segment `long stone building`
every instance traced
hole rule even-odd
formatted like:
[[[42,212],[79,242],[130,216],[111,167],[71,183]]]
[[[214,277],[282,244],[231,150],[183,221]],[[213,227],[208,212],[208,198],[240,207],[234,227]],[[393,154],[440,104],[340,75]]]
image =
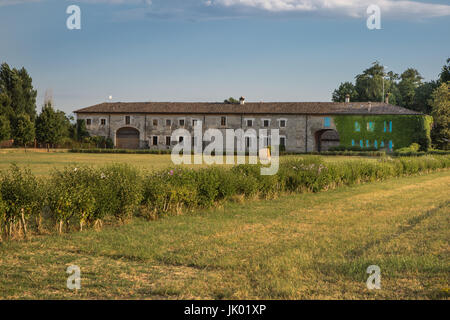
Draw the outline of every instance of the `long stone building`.
[[[139,148],[156,149],[171,149],[177,142],[170,137],[175,129],[183,128],[192,132],[195,124],[200,120],[204,131],[211,128],[222,130],[229,129],[269,129],[279,129],[280,144],[287,152],[300,152],[324,151],[334,145],[359,146],[363,148],[392,149],[406,146],[417,140],[426,139],[429,134],[429,124],[425,122],[426,117],[419,113],[387,103],[354,102],[347,101],[342,103],[322,102],[250,103],[241,98],[239,104],[217,103],[181,103],[175,102],[103,103],[75,111],[78,120],[84,120],[88,131],[93,136],[101,136],[112,139],[116,148],[135,149]]]

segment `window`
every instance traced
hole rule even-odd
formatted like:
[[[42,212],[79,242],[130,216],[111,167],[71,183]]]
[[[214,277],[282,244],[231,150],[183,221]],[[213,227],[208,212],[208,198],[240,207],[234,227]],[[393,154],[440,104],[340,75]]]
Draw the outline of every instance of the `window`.
[[[153,136],[152,141],[152,145],[157,146],[158,144],[158,136]]]
[[[262,141],[262,147],[265,147],[263,148],[270,146],[270,137],[263,137],[265,136],[261,137]]]
[[[370,143],[369,140],[366,140],[366,147],[369,148],[370,147]]]
[[[92,120],[90,119],[86,119],[86,125],[88,125],[88,126],[92,124]]]
[[[360,140],[360,147],[363,148],[364,147],[363,140]]]
[[[263,119],[263,127],[269,127],[270,125],[270,120],[266,119]]]
[[[374,130],[374,122],[368,122],[367,125],[367,131],[369,132],[373,132]]]
[[[106,118],[105,120],[104,118],[100,120],[102,126],[106,125]]]
[[[352,146],[355,146],[355,140],[353,138],[351,142]]]
[[[378,143],[376,139],[374,142],[374,145],[375,149],[378,149]]]
[[[166,136],[166,145],[169,146],[171,145],[171,136]]]
[[[385,144],[384,145],[384,141],[381,141],[380,146],[382,148],[384,148]]]
[[[325,128],[329,128],[331,125],[331,119],[329,117],[325,117],[324,120],[324,126]]]
[[[179,126],[184,126],[185,124],[185,119],[179,119]]]
[[[279,122],[279,127],[282,128],[286,127],[286,120],[284,119],[280,119]]]
[[[389,121],[389,132],[392,132],[393,126],[392,121]],[[385,120],[384,125],[384,132],[387,132],[388,126],[387,128],[387,123]]]
[[[251,141],[250,137],[245,137],[245,146],[248,150],[251,146]]]
[[[158,119],[153,119],[152,124],[153,122],[153,126],[158,126]]]
[[[184,141],[184,137],[182,136],[180,136],[178,140],[179,140],[179,143],[182,143]]]
[[[384,121],[384,132],[387,132],[387,123],[388,122]]]
[[[280,146],[281,146],[285,147],[286,145],[286,137],[284,136],[280,136]]]
[[[198,123],[198,119],[193,119],[192,122],[192,126],[196,126]]]
[[[360,132],[361,130],[359,122],[355,121],[355,130],[356,132]]]
[[[166,119],[166,126],[169,126],[170,127],[172,123],[173,122],[169,119]]]
[[[389,132],[392,132],[393,127],[392,122],[391,120],[389,123]]]
[[[221,126],[226,126],[227,124],[227,118],[225,117],[221,117]]]
[[[246,123],[247,127],[252,127],[253,125],[253,119],[246,119]]]
[[[131,123],[131,119],[130,116],[125,116],[125,124],[128,125]]]

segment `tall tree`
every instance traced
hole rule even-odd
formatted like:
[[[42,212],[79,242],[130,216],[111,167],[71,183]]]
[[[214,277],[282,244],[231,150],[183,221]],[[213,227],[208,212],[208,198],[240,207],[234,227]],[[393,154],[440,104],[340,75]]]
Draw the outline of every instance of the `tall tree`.
[[[438,81],[430,81],[423,83],[415,89],[414,99],[413,103],[409,107],[410,109],[427,114],[431,114],[432,108],[430,104],[431,95],[436,88],[440,86]]]
[[[65,115],[63,111],[55,111],[52,106],[50,101],[42,108],[40,115],[36,118],[36,137],[38,141],[44,143],[52,145],[58,144],[62,138],[68,136],[68,130],[69,122]]]
[[[13,113],[10,118],[16,115],[24,113],[29,115],[30,119],[34,121],[36,114],[36,100],[37,92],[33,87],[31,78],[25,68],[19,69],[11,69],[8,64],[4,63],[0,66],[0,93],[7,96],[7,100],[9,101],[9,106]]]
[[[430,103],[432,107],[432,114],[434,122],[432,131],[431,133],[433,144],[436,147],[447,150],[450,149],[450,82],[446,82],[441,84],[432,94],[432,99]]]
[[[447,64],[443,66],[440,76],[440,80],[442,83],[446,83],[446,82],[450,81],[450,58],[448,58],[446,62],[447,62]]]
[[[415,93],[417,88],[421,85],[421,80],[423,79],[420,74],[417,70],[412,68],[409,68],[401,74],[401,79],[398,85],[399,90],[401,95],[401,100],[397,102],[403,107],[407,108],[411,108],[414,102]]]
[[[332,101],[335,102],[344,102],[347,95],[349,95],[350,99],[350,101],[358,101],[358,94],[354,85],[350,82],[344,82],[340,84],[339,88],[335,89],[332,95]]]
[[[4,115],[0,115],[0,141],[8,140],[9,139],[11,135],[11,131],[9,119],[5,116]]]
[[[28,114],[23,113],[14,118],[12,128],[13,126],[13,137],[15,145],[25,146],[25,147],[35,139],[35,129],[34,122],[30,118]]]
[[[363,73],[356,76],[355,87],[360,101],[384,101],[383,90],[383,85],[385,93],[392,92],[392,88],[395,84],[395,82],[389,78],[395,78],[395,74],[391,72],[387,74],[385,72],[384,66],[380,65],[377,61],[373,63],[371,67],[363,71]]]

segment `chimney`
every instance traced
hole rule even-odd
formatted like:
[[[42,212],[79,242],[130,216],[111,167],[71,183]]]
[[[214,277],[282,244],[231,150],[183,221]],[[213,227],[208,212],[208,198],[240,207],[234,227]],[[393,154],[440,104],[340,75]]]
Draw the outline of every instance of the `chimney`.
[[[240,105],[244,105],[245,103],[245,99],[242,95],[239,100],[240,104]]]
[[[385,98],[385,103],[388,104],[389,104],[389,93],[386,93]]]
[[[349,103],[350,101],[350,95],[348,94],[346,94],[345,99],[345,103]]]

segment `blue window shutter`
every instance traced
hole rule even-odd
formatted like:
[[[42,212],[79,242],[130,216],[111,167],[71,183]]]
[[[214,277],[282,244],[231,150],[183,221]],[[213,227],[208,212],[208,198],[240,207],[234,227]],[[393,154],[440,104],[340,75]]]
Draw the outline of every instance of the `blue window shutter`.
[[[366,140],[366,147],[369,147],[370,145],[369,140]]]
[[[389,132],[392,132],[392,121],[390,121],[389,124]]]
[[[355,144],[355,140],[353,138],[351,144],[352,142],[352,146],[356,145]]]
[[[328,127],[327,128],[331,126],[331,121],[329,117],[325,117],[324,120],[324,127]]]
[[[377,150],[378,148],[378,143],[376,139],[374,142],[374,146]]]
[[[360,147],[363,148],[363,140],[360,140]]]
[[[380,147],[381,146],[383,149],[384,145],[384,141],[381,141]]]
[[[384,123],[384,132],[387,132],[387,124],[385,120]]]
[[[389,149],[392,150],[393,148],[393,142],[391,141],[389,141]]]
[[[360,132],[360,126],[358,122],[356,120],[355,123],[355,130],[356,132]]]

